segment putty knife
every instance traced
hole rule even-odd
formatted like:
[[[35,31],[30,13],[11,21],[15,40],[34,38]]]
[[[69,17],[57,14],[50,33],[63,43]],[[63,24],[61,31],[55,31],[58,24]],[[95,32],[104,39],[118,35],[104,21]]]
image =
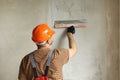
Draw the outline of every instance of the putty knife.
[[[86,27],[86,20],[84,19],[82,20],[59,20],[55,21],[54,26],[56,28],[66,28],[72,26],[74,26],[76,28]]]

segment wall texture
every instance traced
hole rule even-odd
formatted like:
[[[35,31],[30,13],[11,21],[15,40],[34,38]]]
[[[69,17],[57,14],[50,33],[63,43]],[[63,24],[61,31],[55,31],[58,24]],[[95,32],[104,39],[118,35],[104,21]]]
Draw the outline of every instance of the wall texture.
[[[47,23],[47,16],[46,16],[48,12],[48,1],[44,0],[0,0],[0,37],[1,35],[0,40],[0,80],[17,80],[18,70],[22,57],[37,48],[35,47],[34,43],[31,40],[31,32],[34,27],[40,23]]]
[[[85,28],[77,28],[76,30],[76,34],[74,35],[76,43],[77,43],[78,50],[78,54],[69,61],[69,63],[64,66],[63,70],[64,76],[64,80],[119,80],[119,26],[119,0],[65,0],[0,0],[0,54],[0,67],[1,65],[0,74],[0,80],[17,80],[18,70],[22,57],[37,48],[31,40],[31,32],[34,27],[40,23],[48,23],[56,32],[55,36],[54,37],[54,43],[52,47],[53,48],[57,48],[61,47],[68,48],[68,43],[66,34],[65,29],[54,29],[53,25],[55,20],[59,20],[80,19],[87,19],[87,27]]]

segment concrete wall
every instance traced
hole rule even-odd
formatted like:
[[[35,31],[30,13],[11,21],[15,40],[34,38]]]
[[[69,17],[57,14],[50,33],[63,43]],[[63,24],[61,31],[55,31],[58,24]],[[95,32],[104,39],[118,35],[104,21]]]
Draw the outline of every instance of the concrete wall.
[[[31,40],[31,32],[34,27],[40,23],[47,23],[56,31],[56,35],[54,37],[54,43],[52,47],[53,48],[57,48],[61,47],[68,48],[68,43],[65,31],[65,29],[54,29],[53,25],[55,20],[81,19],[87,19],[87,26],[86,28],[76,29],[76,33],[74,36],[77,44],[78,50],[78,54],[70,60],[68,64],[65,65],[63,70],[64,76],[64,80],[119,80],[119,47],[119,21],[118,15],[119,9],[119,1],[117,0],[64,0],[0,0],[0,54],[0,80],[17,80],[18,70],[20,62],[23,56],[37,48]]]
[[[1,35],[0,40],[0,80],[17,80],[18,70],[20,62],[23,56],[27,54],[35,49],[37,48],[31,40],[31,32],[34,27],[40,23],[47,23],[48,7],[48,1],[42,0],[0,0],[0,37]]]

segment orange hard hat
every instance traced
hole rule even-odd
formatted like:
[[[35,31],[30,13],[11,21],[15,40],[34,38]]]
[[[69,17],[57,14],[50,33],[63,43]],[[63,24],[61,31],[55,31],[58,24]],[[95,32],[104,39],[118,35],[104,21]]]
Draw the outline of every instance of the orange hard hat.
[[[37,26],[33,29],[32,36],[32,40],[37,43],[40,43],[45,41],[51,38],[55,32],[56,31],[54,31],[51,29],[50,28],[47,24],[41,24]]]

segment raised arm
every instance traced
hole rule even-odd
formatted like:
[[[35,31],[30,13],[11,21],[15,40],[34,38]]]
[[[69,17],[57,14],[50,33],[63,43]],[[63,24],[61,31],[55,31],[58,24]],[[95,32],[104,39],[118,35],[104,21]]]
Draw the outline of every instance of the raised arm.
[[[67,33],[69,44],[69,50],[68,48],[69,52],[69,58],[70,58],[76,54],[77,50],[76,44],[74,39],[73,34],[75,33],[75,29],[74,26],[72,26],[67,29]]]

